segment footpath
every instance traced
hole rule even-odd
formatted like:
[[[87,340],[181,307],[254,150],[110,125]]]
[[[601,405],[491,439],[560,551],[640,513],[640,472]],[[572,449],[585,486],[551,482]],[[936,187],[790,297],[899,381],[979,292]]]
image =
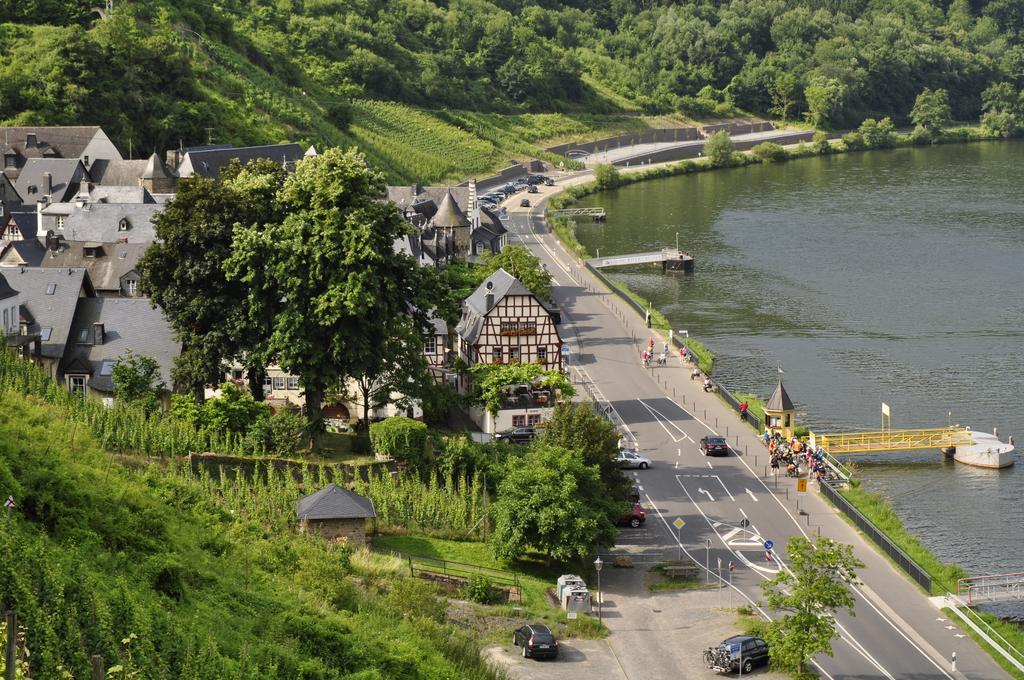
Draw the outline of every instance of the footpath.
[[[586,355],[591,337],[586,328],[606,330],[610,323],[630,352],[625,365],[603,366],[598,361],[577,369],[590,395],[615,383],[616,371],[631,370],[645,373],[665,398],[673,401],[726,437],[752,475],[763,481],[774,500],[808,539],[821,534],[853,546],[856,556],[863,561],[861,596],[880,617],[889,622],[890,630],[877,631],[880,637],[901,638],[931,661],[918,677],[934,677],[984,679],[1009,677],[996,663],[928,600],[927,595],[890,563],[831,506],[815,492],[797,499],[795,479],[771,477],[768,452],[755,431],[715,394],[703,392],[700,381],[690,380],[689,368],[673,356],[666,367],[641,368],[639,356],[649,337],[654,339],[656,349],[669,340],[648,327],[631,306],[606,289],[573,254],[569,253],[548,229],[542,217],[545,201],[565,187],[591,180],[592,173],[588,171],[560,179],[554,188],[545,187],[536,205],[527,211],[510,209],[513,218],[526,218],[535,249],[542,248],[547,259],[553,260],[575,284],[601,303],[604,318],[597,324],[593,308],[586,327],[575,325],[576,338],[569,337],[576,356]],[[955,672],[950,661],[953,651],[957,660]],[[624,172],[642,171],[654,166],[628,169]],[[892,677],[883,670],[879,677]]]

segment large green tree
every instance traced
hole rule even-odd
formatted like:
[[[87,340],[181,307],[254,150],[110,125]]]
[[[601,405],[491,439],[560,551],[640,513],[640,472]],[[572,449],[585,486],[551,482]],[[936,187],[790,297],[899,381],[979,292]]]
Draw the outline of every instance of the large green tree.
[[[728,133],[724,130],[720,130],[709,137],[704,147],[704,153],[713,167],[721,167],[730,165],[734,162],[735,156],[735,147]]]
[[[491,540],[492,549],[499,558],[520,559],[531,550],[561,561],[583,558],[599,546],[612,544],[617,533],[609,517],[613,515],[616,503],[604,494],[599,467],[585,464],[581,453],[538,442],[521,459],[513,457],[506,461],[506,472],[497,489],[497,499],[491,507],[494,529]]]
[[[546,301],[550,299],[552,275],[542,265],[539,259],[527,247],[517,244],[508,244],[497,254],[488,253],[484,255],[483,264],[479,271],[480,282],[500,268],[506,271],[515,277],[535,295],[542,300]]]
[[[311,445],[316,445],[323,430],[322,403],[326,391],[347,376],[378,375],[397,358],[386,349],[390,339],[398,337],[409,343],[421,342],[430,330],[426,311],[438,296],[430,268],[420,268],[412,258],[395,252],[392,243],[410,229],[393,204],[379,200],[386,186],[383,175],[368,168],[363,156],[354,150],[329,149],[298,164],[277,195],[285,219],[265,226],[249,226],[236,231],[232,253],[226,265],[230,278],[250,288],[247,313],[250,319],[269,319],[270,332],[257,348],[265,361],[274,361],[299,378],[304,392]]]
[[[143,289],[156,305],[162,308],[183,346],[182,355],[176,359],[173,375],[175,384],[190,391],[201,401],[205,385],[220,385],[227,361],[237,360],[247,367],[250,390],[256,399],[263,400],[264,364],[254,350],[269,332],[269,318],[248,315],[249,297],[258,293],[241,281],[227,278],[225,263],[231,256],[235,231],[244,228],[260,231],[266,224],[280,222],[281,214],[275,196],[284,182],[285,172],[278,163],[261,159],[243,167],[234,162],[224,172],[220,182],[196,176],[182,180],[176,195],[154,219],[157,240],[148,249],[139,263]]]
[[[837,78],[828,78],[821,75],[811,79],[805,90],[804,94],[808,109],[806,116],[810,123],[818,128],[827,127],[833,123],[843,105],[847,90],[846,85]]]
[[[770,645],[772,661],[785,669],[801,673],[812,656],[821,653],[832,655],[831,641],[836,632],[835,613],[845,608],[852,617],[854,602],[851,585],[858,582],[856,571],[864,566],[853,554],[853,548],[822,536],[815,545],[801,536],[789,539],[787,547],[789,569],[782,569],[772,580],[761,583],[768,607],[783,613],[770,622],[766,638]]]
[[[160,398],[166,391],[166,386],[161,377],[159,365],[155,359],[129,351],[116,361],[112,370],[112,377],[115,399],[119,402],[140,404],[147,413],[154,413],[159,407]]]
[[[944,128],[952,122],[952,116],[948,92],[943,89],[932,90],[926,87],[916,98],[910,117],[915,126],[915,133],[933,140],[937,138]]]
[[[614,460],[618,454],[619,433],[610,421],[597,412],[595,404],[591,402],[577,403],[558,403],[544,428],[543,441],[548,444],[579,452],[587,465],[597,465],[608,498],[624,500],[631,484]]]

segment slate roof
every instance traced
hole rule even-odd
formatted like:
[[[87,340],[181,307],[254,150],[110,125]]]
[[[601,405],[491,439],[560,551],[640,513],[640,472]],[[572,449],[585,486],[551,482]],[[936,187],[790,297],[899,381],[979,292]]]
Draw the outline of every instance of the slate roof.
[[[37,267],[12,267],[2,270],[9,284],[21,293],[23,305],[33,320],[28,333],[42,333],[42,356],[57,359],[63,356],[81,294],[85,289],[85,294],[90,296],[95,294],[85,269],[45,269]],[[52,293],[47,294],[52,284]]]
[[[503,269],[499,269],[483,281],[479,287],[464,301],[462,316],[455,331],[470,344],[476,343],[483,326],[483,321],[486,316],[500,300],[509,295],[533,295],[520,281]],[[493,294],[493,300],[491,306],[487,305],[487,293]],[[490,283],[491,289],[487,290]]]
[[[483,243],[496,255],[500,250],[500,238],[508,231],[499,218],[491,212],[482,209],[480,212],[481,215],[480,226],[472,231],[470,238],[472,243]]]
[[[0,273],[0,300],[4,300],[17,295],[19,292],[12,288],[1,272]]]
[[[463,211],[459,207],[456,203],[449,188],[449,190],[444,195],[432,220],[435,227],[466,227],[470,226],[470,222]]]
[[[88,202],[93,203],[117,203],[154,204],[158,202],[148,190],[140,186],[129,186],[101,185],[92,187],[88,194]]]
[[[401,209],[411,208],[415,205],[422,204],[420,211],[428,218],[434,217],[446,196],[450,193],[458,209],[464,216],[467,212],[469,203],[469,187],[425,187],[417,185],[410,186],[388,186],[386,198],[395,203]]]
[[[374,518],[376,514],[372,500],[338,485],[331,483],[322,489],[297,501],[295,505],[297,518],[301,519],[320,520]]]
[[[33,237],[32,239],[12,241],[4,247],[0,247],[0,267],[24,265],[34,267],[38,266],[45,253],[45,246]]]
[[[170,387],[170,373],[174,358],[180,353],[181,343],[175,340],[173,331],[159,308],[154,308],[150,300],[143,298],[120,298],[109,297],[81,299],[74,317],[68,350],[64,356],[65,372],[76,361],[91,368],[90,387],[103,392],[113,392],[112,376],[104,368],[104,362],[114,362],[130,350],[138,355],[151,357],[156,360],[160,368],[161,379]],[[104,324],[104,343],[99,345],[93,344],[93,324],[98,322]],[[82,331],[86,331],[86,343],[79,343]]]
[[[128,186],[135,187],[139,186],[139,181],[147,167],[147,160],[110,160],[100,159],[92,162],[88,169],[92,181],[98,185],[121,186]]]
[[[62,202],[73,198],[79,190],[79,185],[83,178],[88,180],[89,176],[83,164],[76,158],[69,159],[51,158],[33,158],[28,160],[21,170],[15,183],[15,188],[25,203],[34,203],[44,196],[44,172],[50,172],[52,176],[51,185],[51,202]],[[35,187],[36,192],[29,192],[29,186]]]
[[[140,178],[147,179],[168,179],[174,177],[167,169],[163,161],[158,154],[153,153],[147,161],[143,172]]]
[[[795,410],[794,405],[783,385],[781,379],[769,400],[764,406],[765,410],[778,411],[790,411]]]
[[[119,291],[121,287],[121,277],[133,270],[150,244],[144,243],[93,243],[81,241],[65,241],[58,251],[48,250],[41,260],[39,266],[46,268],[62,268],[70,267],[87,269],[95,291]],[[100,245],[101,251],[98,256],[87,257],[85,251],[86,245],[95,247]]]
[[[6,217],[2,217],[4,228],[13,219],[23,239],[32,239],[36,238],[38,227],[38,220],[35,213],[15,212],[17,213],[11,213]]]
[[[196,175],[219,180],[221,169],[229,164],[232,160],[237,159],[244,164],[257,159],[267,159],[293,167],[296,162],[303,159],[304,153],[300,146],[296,144],[275,145],[235,148],[212,147],[186,150],[183,158],[177,169],[177,175],[183,178]]]
[[[101,130],[100,126],[43,126],[41,127],[0,127],[0,133],[5,141],[3,152],[13,149],[26,158],[50,156],[64,158],[79,158],[88,145]],[[37,143],[35,148],[26,148],[28,133],[36,133]]]
[[[92,241],[106,243],[114,243],[122,239],[127,239],[126,243],[152,243],[156,237],[152,220],[156,214],[162,210],[162,206],[156,203],[138,204],[120,204],[98,203],[86,205],[82,207],[72,204],[73,209],[65,219],[63,231],[58,231],[67,241]],[[123,232],[118,229],[122,219],[128,219],[129,228]]]

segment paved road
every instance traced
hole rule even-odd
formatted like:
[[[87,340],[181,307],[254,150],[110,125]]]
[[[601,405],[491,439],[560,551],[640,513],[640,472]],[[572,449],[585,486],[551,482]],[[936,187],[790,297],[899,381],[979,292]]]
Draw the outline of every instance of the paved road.
[[[614,163],[627,160],[636,161],[641,161],[648,155],[656,151],[663,151],[669,149],[694,147],[702,148],[707,139],[699,139],[676,142],[664,142],[632,145],[619,147],[593,153],[578,159],[590,167],[600,163]],[[735,143],[752,140],[757,142],[768,141],[791,136],[795,130],[772,130],[760,132],[736,135],[730,135],[731,140]]]
[[[984,652],[930,604],[923,593],[876,552],[815,493],[797,500],[794,480],[766,477],[767,453],[751,430],[715,396],[703,393],[676,359],[666,368],[642,369],[639,358],[640,347],[651,335],[634,312],[605,291],[547,232],[541,217],[550,188],[544,187],[531,209],[518,209],[518,196],[508,201],[511,237],[526,244],[545,262],[555,279],[554,297],[563,310],[563,336],[571,347],[570,361],[580,378],[609,401],[637,441],[641,452],[655,461],[652,469],[636,473],[648,511],[647,530],[655,532],[664,550],[683,550],[699,563],[735,562],[734,593],[754,606],[761,599],[759,583],[775,575],[781,561],[766,562],[762,542],[771,538],[782,557],[789,536],[825,534],[852,546],[866,566],[861,575],[864,584],[856,588],[856,616],[837,615],[841,639],[834,642],[834,656],[814,660],[823,677],[838,679],[1008,678]],[[724,434],[742,455],[710,459],[701,456],[696,442],[711,432]],[[649,678],[636,648],[644,639],[631,641],[630,658],[640,658],[641,667],[626,670],[630,678]],[[679,543],[671,524],[678,516],[686,522]],[[958,652],[958,672],[950,671],[950,653]],[[658,641],[650,639],[650,658],[658,654]],[[748,530],[738,528],[744,518],[751,522]],[[613,634],[611,645],[620,644]]]

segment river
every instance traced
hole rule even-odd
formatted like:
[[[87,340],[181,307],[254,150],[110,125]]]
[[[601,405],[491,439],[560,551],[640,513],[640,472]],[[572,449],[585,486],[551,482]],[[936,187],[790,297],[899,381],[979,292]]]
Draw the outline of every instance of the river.
[[[1024,143],[981,143],[848,154],[704,173],[641,183],[586,198],[578,205],[606,207],[607,223],[579,223],[578,238],[590,251],[607,255],[655,250],[678,242],[697,259],[695,275],[664,274],[654,265],[613,270],[613,275],[650,300],[680,329],[705,342],[716,355],[715,377],[731,388],[770,396],[781,366],[785,383],[798,408],[798,419],[820,432],[879,429],[883,400],[891,406],[893,428],[932,427],[960,423],[1024,440],[1024,363],[1021,352],[1024,331]],[[957,562],[975,575],[1024,571],[1024,526],[1020,513],[1024,487],[1024,459],[1008,470],[984,470],[944,461],[938,450],[890,454],[861,461],[858,474],[868,488],[887,496],[904,522],[940,559]]]

